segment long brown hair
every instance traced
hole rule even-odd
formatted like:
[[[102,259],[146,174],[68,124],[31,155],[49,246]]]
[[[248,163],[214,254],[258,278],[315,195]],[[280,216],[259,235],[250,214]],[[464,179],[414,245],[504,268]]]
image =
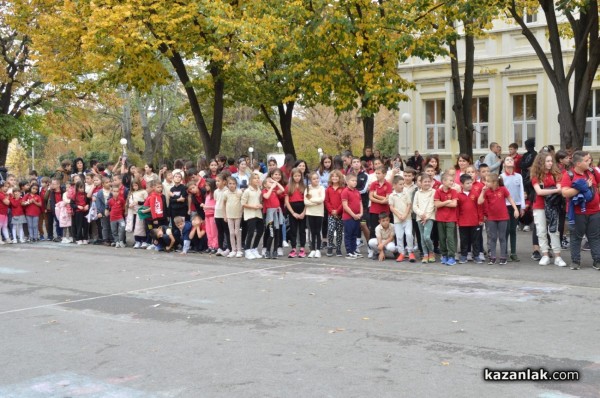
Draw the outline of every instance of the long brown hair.
[[[531,179],[536,178],[539,184],[543,184],[544,179],[547,172],[545,168],[545,161],[548,156],[552,157],[553,163],[550,172],[556,182],[560,181],[561,177],[561,173],[554,158],[551,153],[545,151],[541,151],[537,156],[534,161],[530,171]]]
[[[296,190],[298,190],[303,193],[305,192],[306,186],[304,182],[304,176],[301,171],[297,168],[295,168],[291,170],[290,175],[290,179],[288,183],[288,187],[287,187],[289,195],[293,194]],[[295,182],[294,179],[294,175],[296,174],[300,174],[301,178],[299,182]]]

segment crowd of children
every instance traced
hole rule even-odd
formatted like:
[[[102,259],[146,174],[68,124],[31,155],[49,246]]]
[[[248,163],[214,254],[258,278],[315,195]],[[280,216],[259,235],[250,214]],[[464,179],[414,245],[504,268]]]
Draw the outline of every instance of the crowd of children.
[[[83,245],[93,243],[122,248],[127,247],[126,232],[131,233],[133,249],[210,253],[218,256],[275,259],[283,255],[283,248],[290,246],[289,258],[318,258],[322,256],[342,256],[343,241],[347,260],[361,258],[360,246],[366,241],[368,258],[382,261],[389,257],[401,261],[452,264],[469,262],[505,265],[509,261],[519,261],[516,251],[516,231],[519,220],[524,221],[526,211],[532,210],[534,230],[534,249],[539,247],[539,265],[549,265],[552,256],[557,266],[567,266],[560,253],[565,244],[561,239],[566,214],[565,199],[582,195],[583,199],[572,199],[571,212],[578,214],[595,214],[598,193],[596,180],[589,183],[589,194],[576,180],[584,164],[572,168],[545,148],[534,159],[527,175],[532,188],[529,193],[512,155],[502,159],[502,174],[490,173],[487,164],[472,165],[467,155],[460,155],[456,167],[440,172],[438,158],[430,157],[419,172],[411,167],[400,167],[401,161],[386,165],[378,159],[362,159],[347,153],[340,157],[323,156],[318,170],[310,172],[305,161],[287,158],[283,166],[270,157],[266,165],[254,164],[250,168],[247,157],[233,161],[222,156],[196,165],[179,161],[171,172],[162,167],[157,175],[152,164],[146,164],[142,171],[123,160],[109,169],[96,162],[87,170],[80,158],[71,165],[64,163],[52,178],[32,176],[31,180],[18,183],[11,174],[0,181],[0,244],[50,240]],[[573,158],[581,163],[588,154],[577,151]],[[587,231],[588,241],[596,235]],[[566,192],[560,187],[569,184]]]

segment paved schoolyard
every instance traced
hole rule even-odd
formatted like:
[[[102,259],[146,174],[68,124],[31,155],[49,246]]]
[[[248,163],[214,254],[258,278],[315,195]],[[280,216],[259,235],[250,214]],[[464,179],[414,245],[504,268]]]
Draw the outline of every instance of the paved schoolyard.
[[[580,271],[539,266],[531,260],[501,267],[469,264],[451,267],[365,260],[350,261],[340,258],[260,260],[225,259],[207,255],[178,255],[137,250],[44,243],[33,245],[6,245],[0,247],[0,318],[2,371],[0,375],[0,397],[423,397],[600,397],[600,326],[598,308],[600,272],[590,269],[588,251]],[[580,382],[483,382],[484,367],[500,369],[520,368],[573,369],[581,372]],[[529,234],[519,233],[520,242],[530,242]],[[524,249],[520,255],[524,260],[529,255]]]

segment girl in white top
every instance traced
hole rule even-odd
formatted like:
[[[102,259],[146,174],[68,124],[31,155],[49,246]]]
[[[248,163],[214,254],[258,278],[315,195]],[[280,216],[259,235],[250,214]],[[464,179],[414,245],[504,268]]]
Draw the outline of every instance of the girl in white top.
[[[225,216],[224,195],[227,189],[226,184],[226,174],[219,174],[216,179],[216,188],[213,195],[215,201],[214,210],[214,218],[217,230],[218,243],[219,247],[215,256],[228,256],[230,253],[229,231],[227,223],[225,221]]]
[[[420,233],[422,244],[423,254],[422,263],[435,262],[435,257],[433,243],[431,239],[431,232],[435,218],[434,195],[435,192],[432,188],[432,178],[428,175],[424,173],[421,176],[421,189],[415,193],[413,201],[413,210],[416,215],[416,219]]]
[[[245,258],[252,259],[263,258],[258,252],[257,248],[263,233],[264,227],[262,208],[261,174],[257,173],[253,173],[250,178],[249,186],[242,194],[241,202],[243,209],[243,216],[247,227],[245,246]],[[254,242],[252,241],[254,237]]]
[[[135,242],[134,249],[141,248],[142,244],[146,241],[146,227],[144,221],[138,219],[137,214],[138,210],[143,204],[148,196],[147,190],[141,188],[141,182],[137,179],[133,179],[131,182],[131,188],[128,200],[129,214],[131,214],[133,218],[133,231]]]
[[[236,179],[232,177],[227,177],[227,190],[225,190],[223,199],[224,209],[224,220],[228,225],[232,252],[227,256],[230,258],[243,256],[241,237],[241,229],[242,207],[241,200],[242,194],[241,190],[237,188],[237,183]]]
[[[324,211],[325,190],[320,182],[320,177],[318,173],[315,172],[310,175],[310,184],[306,189],[306,193],[304,197],[305,210],[307,218],[311,239],[310,238],[311,250],[308,256],[310,258],[320,258],[321,254],[320,250],[321,246],[321,233]]]

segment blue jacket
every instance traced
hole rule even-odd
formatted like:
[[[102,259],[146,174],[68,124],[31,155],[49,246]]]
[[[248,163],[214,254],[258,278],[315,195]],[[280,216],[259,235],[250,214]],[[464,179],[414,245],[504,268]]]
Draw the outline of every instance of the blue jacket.
[[[107,203],[110,198],[113,194],[109,194],[109,197],[105,198],[104,196],[104,192],[102,189],[97,193],[96,198],[96,203],[95,201],[97,211],[103,216],[105,215],[105,211],[107,208]]]
[[[580,179],[572,182],[572,187],[580,192],[578,194],[571,198],[568,215],[568,224],[575,224],[575,206],[580,206],[582,214],[586,212],[586,203],[590,201],[594,198],[594,192],[589,187],[585,179]]]

